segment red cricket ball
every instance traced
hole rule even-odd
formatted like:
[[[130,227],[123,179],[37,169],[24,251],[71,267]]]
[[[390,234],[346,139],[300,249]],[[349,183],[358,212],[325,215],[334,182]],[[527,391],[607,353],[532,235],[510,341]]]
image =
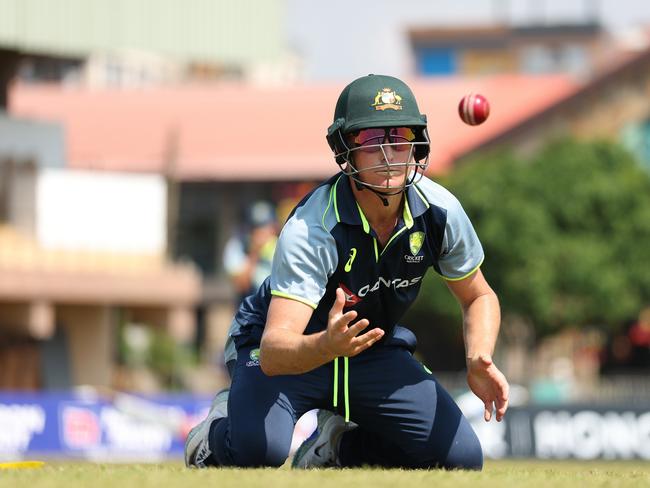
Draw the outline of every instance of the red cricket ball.
[[[490,111],[490,106],[488,100],[480,94],[471,93],[464,96],[461,100],[458,107],[459,116],[466,124],[474,126],[481,124],[488,118]]]

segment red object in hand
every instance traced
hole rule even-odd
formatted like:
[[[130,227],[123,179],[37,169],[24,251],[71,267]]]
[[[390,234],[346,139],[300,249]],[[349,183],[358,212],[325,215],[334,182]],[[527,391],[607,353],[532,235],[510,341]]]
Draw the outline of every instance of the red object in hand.
[[[462,98],[458,107],[459,116],[466,124],[474,126],[481,124],[488,118],[490,111],[490,106],[488,101],[483,95],[471,93]]]

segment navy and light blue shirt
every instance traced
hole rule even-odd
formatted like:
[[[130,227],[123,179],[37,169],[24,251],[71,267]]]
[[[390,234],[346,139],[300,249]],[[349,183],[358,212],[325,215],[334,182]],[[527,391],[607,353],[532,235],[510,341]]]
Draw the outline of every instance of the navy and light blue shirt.
[[[304,334],[326,330],[329,311],[334,302],[336,288],[341,287],[346,295],[345,310],[357,310],[360,317],[368,319],[371,327],[379,327],[390,332],[417,296],[425,273],[431,267],[446,280],[460,280],[477,271],[484,258],[482,247],[470,221],[459,202],[448,190],[426,178],[407,188],[403,212],[391,237],[383,248],[354,197],[349,179],[340,172],[310,192],[295,208],[284,226],[279,238],[270,275],[255,294],[247,298],[240,307],[230,332],[231,336],[259,338],[265,324],[269,304],[273,295],[303,302],[314,309]]]

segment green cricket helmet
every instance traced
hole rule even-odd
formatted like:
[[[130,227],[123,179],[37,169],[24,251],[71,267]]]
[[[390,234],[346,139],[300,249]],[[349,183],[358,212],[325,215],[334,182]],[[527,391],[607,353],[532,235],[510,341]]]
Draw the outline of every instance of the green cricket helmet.
[[[380,192],[385,195],[397,194],[420,178],[428,165],[430,146],[427,128],[426,116],[420,113],[416,100],[411,90],[403,81],[390,76],[370,74],[355,80],[345,87],[339,97],[335,108],[333,124],[328,128],[327,141],[334,153],[336,162],[358,185],[374,190],[385,190],[398,189],[395,193]],[[405,166],[412,171],[400,188],[371,185],[360,180],[358,176],[361,172],[356,169],[354,163],[354,153],[362,149],[366,151],[374,149],[383,151],[383,162],[379,165],[365,170],[374,170],[380,167],[393,166]],[[405,159],[395,163],[387,163],[386,147],[399,145],[403,148],[408,143],[409,151],[401,151]],[[390,128],[409,128],[406,135]]]

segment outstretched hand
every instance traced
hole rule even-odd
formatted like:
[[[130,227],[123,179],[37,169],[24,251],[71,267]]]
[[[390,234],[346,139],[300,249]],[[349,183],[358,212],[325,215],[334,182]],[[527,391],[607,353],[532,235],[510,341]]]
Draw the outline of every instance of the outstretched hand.
[[[335,301],[329,313],[328,324],[326,332],[326,339],[329,350],[337,357],[342,356],[351,357],[356,355],[368,348],[382,338],[384,334],[383,330],[379,328],[375,328],[359,336],[362,331],[368,327],[370,323],[367,319],[361,319],[354,323],[351,322],[359,315],[353,310],[344,313],[343,310],[345,303],[345,294],[341,288],[337,288]]]
[[[468,385],[475,395],[483,401],[485,407],[484,418],[487,423],[492,417],[492,412],[495,407],[496,411],[496,420],[501,421],[505,414],[508,407],[509,387],[507,380],[501,371],[497,368],[489,354],[484,354],[473,358],[469,358],[467,363],[468,369]]]

